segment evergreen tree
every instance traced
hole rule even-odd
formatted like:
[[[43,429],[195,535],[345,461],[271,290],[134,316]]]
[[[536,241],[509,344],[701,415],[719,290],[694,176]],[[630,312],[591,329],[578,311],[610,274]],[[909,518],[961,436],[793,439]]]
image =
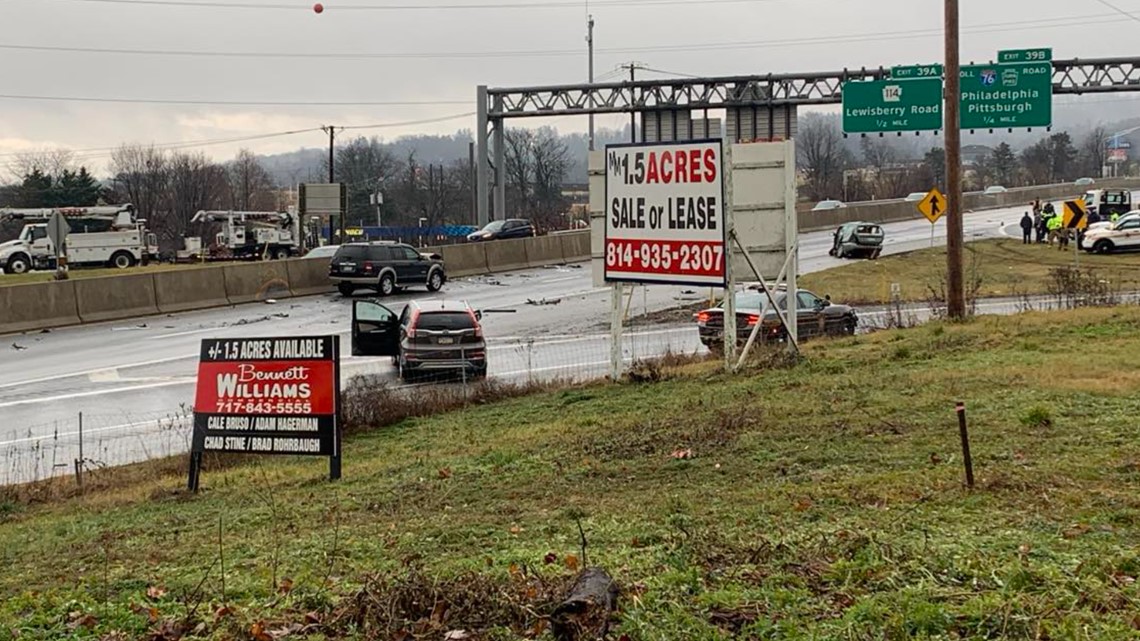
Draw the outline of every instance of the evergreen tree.
[[[1008,143],[1003,142],[995,148],[991,158],[994,177],[998,184],[1007,187],[1017,186],[1018,160],[1016,155]]]
[[[16,194],[16,207],[31,208],[48,207],[52,196],[53,178],[37,168],[24,176],[22,183],[18,186]]]
[[[87,171],[85,167],[81,167],[77,173],[69,170],[64,170],[54,186],[52,194],[53,206],[90,206],[96,204],[102,192],[102,188],[99,184]]]

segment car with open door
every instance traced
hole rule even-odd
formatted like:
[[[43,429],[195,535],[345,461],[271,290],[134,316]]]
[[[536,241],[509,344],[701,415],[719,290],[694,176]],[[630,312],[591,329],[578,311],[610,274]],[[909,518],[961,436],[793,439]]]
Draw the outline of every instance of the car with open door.
[[[445,374],[472,379],[485,378],[487,371],[486,345],[480,321],[483,315],[462,301],[430,300],[410,302],[399,315],[377,301],[359,300],[353,303],[352,334],[352,353],[356,356],[390,356],[399,370],[401,378],[407,381],[424,374]]]

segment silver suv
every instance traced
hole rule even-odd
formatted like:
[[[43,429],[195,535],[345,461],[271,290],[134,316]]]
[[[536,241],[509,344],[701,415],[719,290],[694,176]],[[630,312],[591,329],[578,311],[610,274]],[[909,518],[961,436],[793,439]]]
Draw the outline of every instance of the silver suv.
[[[403,380],[407,381],[419,374],[434,373],[462,374],[471,378],[484,378],[487,372],[486,345],[481,324],[481,314],[462,301],[427,300],[410,302],[398,316],[388,308],[376,302],[361,300],[353,303],[352,350],[353,355],[376,356],[391,356]]]

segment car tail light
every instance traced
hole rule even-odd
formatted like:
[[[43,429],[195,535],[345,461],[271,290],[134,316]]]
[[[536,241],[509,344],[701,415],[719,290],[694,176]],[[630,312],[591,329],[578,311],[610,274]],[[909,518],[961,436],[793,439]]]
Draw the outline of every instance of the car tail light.
[[[753,326],[760,322],[760,316],[755,314],[748,315],[747,322],[748,326]]]
[[[366,273],[369,273],[373,271],[374,267],[373,263],[370,261],[365,261],[363,268]]]
[[[407,338],[414,339],[416,336],[416,327],[418,323],[419,315],[419,310],[414,310],[409,325],[406,331]]]
[[[697,319],[698,323],[707,323],[710,318],[710,314],[707,312],[701,312],[697,314]]]
[[[472,310],[468,309],[467,312],[473,324],[474,328],[474,336],[477,338],[482,338],[483,336],[482,330],[478,320]]]

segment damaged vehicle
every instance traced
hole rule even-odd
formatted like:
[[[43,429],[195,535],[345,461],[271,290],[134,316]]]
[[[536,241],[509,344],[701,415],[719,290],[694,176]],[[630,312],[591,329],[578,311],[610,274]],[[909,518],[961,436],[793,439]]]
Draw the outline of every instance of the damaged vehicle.
[[[382,296],[389,296],[406,287],[424,287],[431,292],[439,291],[447,281],[446,269],[441,255],[433,253],[423,253],[408,244],[391,242],[363,242],[342,245],[330,261],[329,276],[343,296],[351,296],[357,289],[370,289]]]

